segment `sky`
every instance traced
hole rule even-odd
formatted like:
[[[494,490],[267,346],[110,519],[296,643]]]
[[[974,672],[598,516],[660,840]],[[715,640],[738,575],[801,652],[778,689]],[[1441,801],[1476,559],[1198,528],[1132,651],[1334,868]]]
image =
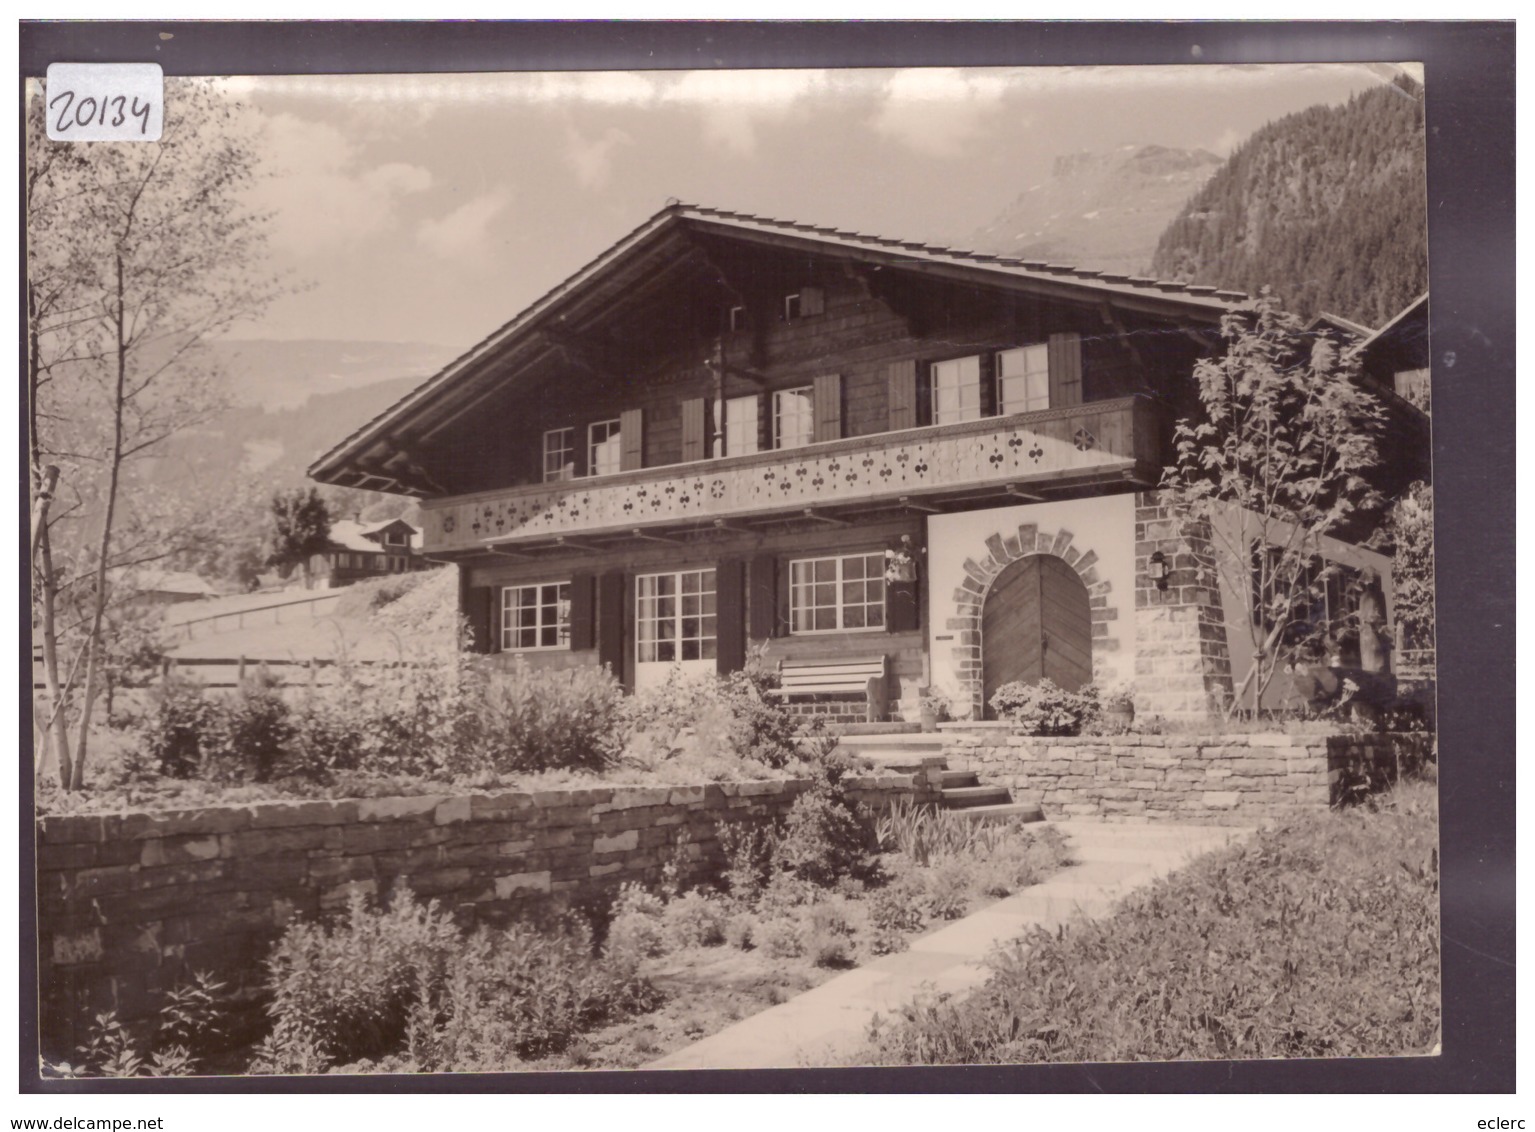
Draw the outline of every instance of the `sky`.
[[[1385,67],[1341,65],[616,72],[231,78],[224,86],[257,123],[266,176],[252,203],[272,212],[271,263],[301,286],[236,336],[426,342],[464,348],[484,337],[673,200],[960,247],[1022,191],[1046,179],[1057,155],[1150,144],[1210,150],[1222,156],[1264,123],[1314,104],[1339,102],[1390,77]]]

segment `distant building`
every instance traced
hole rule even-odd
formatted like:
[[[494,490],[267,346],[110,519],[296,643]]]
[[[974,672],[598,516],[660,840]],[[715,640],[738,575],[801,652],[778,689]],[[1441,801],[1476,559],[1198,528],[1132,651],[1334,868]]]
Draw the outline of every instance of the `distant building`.
[[[419,549],[419,531],[401,518],[370,526],[354,520],[343,519],[333,522],[330,533],[331,547],[309,559],[309,585],[316,588],[336,588],[364,579],[428,569],[431,565],[421,557]]]
[[[217,595],[212,586],[193,572],[152,571],[121,575],[115,584],[125,587],[133,594],[129,600],[141,605],[161,606],[208,599]]]

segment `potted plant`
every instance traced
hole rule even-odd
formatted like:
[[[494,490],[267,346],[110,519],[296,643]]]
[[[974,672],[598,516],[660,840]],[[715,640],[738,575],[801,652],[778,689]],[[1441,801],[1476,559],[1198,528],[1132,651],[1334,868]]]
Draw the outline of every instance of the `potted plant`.
[[[1117,684],[1106,690],[1101,699],[1101,709],[1104,726],[1111,731],[1124,732],[1130,730],[1135,718],[1134,697],[1133,685],[1127,684]]]
[[[942,692],[930,687],[922,690],[918,699],[922,732],[935,732],[939,722],[946,720],[950,717],[951,699]]]

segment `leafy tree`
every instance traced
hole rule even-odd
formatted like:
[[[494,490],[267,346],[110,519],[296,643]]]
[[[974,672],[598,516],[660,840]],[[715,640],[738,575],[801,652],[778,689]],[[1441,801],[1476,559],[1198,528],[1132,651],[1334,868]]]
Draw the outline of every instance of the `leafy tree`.
[[[106,674],[109,577],[115,570],[166,558],[198,529],[183,499],[156,487],[154,462],[169,437],[210,420],[223,404],[220,376],[205,343],[261,310],[280,290],[263,268],[266,218],[245,206],[245,193],[257,175],[256,152],[235,105],[208,80],[169,80],[163,137],[156,144],[54,143],[46,138],[41,91],[34,83],[28,92],[26,175],[30,443],[34,490],[46,463],[61,467],[59,499],[41,532],[32,571],[53,721],[45,733],[65,788],[78,789],[83,780],[93,711]],[[68,626],[59,622],[65,608],[81,612]]]
[[[1249,310],[1231,312],[1222,320],[1223,355],[1198,362],[1194,370],[1203,414],[1196,420],[1180,420],[1175,429],[1176,463],[1163,473],[1161,500],[1178,517],[1192,545],[1210,547],[1202,571],[1218,575],[1225,598],[1239,603],[1240,621],[1250,631],[1254,660],[1239,684],[1227,714],[1239,711],[1246,696],[1254,713],[1283,660],[1294,631],[1322,599],[1324,586],[1336,570],[1321,555],[1322,536],[1338,534],[1381,503],[1366,476],[1379,462],[1378,441],[1385,418],[1380,404],[1356,379],[1357,361],[1326,339],[1306,335],[1300,320],[1284,311],[1266,289]]]
[[[315,487],[275,493],[271,502],[272,529],[268,564],[279,569],[286,578],[296,565],[302,567],[307,586],[311,579],[310,558],[325,550],[329,543],[331,516],[328,506]]]
[[[1402,649],[1414,651],[1432,650],[1435,646],[1433,516],[1433,494],[1431,485],[1419,481],[1412,484],[1392,507],[1389,516],[1390,537],[1394,547],[1393,577],[1395,592],[1395,615],[1402,634]]]

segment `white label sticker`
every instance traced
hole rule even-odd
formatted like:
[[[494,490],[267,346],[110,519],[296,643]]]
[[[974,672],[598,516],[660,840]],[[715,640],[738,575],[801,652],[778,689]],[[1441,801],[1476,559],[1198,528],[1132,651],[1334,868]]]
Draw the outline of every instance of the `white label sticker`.
[[[151,63],[114,64],[53,63],[48,68],[44,92],[47,114],[47,137],[59,141],[159,141],[164,117],[163,74],[160,65]]]

